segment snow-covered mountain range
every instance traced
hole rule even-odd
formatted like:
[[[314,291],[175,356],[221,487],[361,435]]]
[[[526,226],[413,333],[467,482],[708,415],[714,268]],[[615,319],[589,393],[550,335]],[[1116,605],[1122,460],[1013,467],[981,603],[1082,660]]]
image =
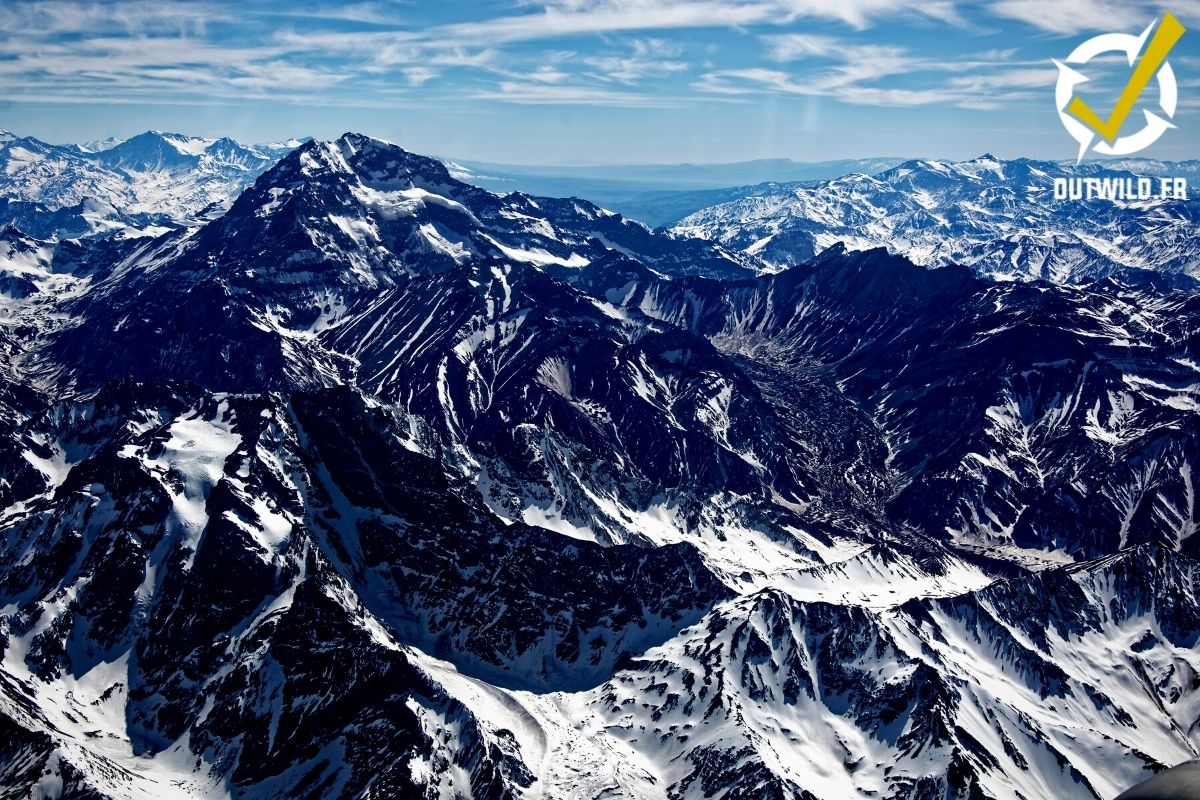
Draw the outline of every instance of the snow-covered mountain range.
[[[1128,269],[1152,270],[1164,274],[1200,277],[1200,247],[1194,232],[1200,223],[1200,201],[1195,194],[1197,162],[1168,163],[1139,160],[1069,164],[1021,159],[1005,161],[986,155],[967,162],[911,161],[876,175],[856,174],[817,183],[775,184],[746,188],[742,197],[692,213],[673,226],[676,233],[710,239],[758,256],[777,267],[801,263],[839,241],[852,249],[884,247],[924,266],[968,265],[981,275],[1001,280],[1046,280],[1058,283],[1086,283]],[[1054,200],[1053,181],[1057,178],[1092,178],[1120,180],[1150,175],[1155,200]],[[1162,200],[1160,179],[1167,176],[1193,179],[1190,200]]]
[[[153,235],[50,240],[10,225],[0,242],[0,796],[318,798],[1108,798],[1200,749],[1196,478],[1200,463],[1200,292],[1151,272],[1128,272],[1080,286],[990,281],[961,266],[928,269],[885,251],[834,247],[780,272],[734,247],[638,225],[584,201],[493,194],[455,179],[442,163],[358,134],[293,149],[222,210]]]
[[[163,233],[163,225],[184,224],[220,210],[282,156],[298,145],[300,141],[248,146],[228,138],[210,139],[151,131],[123,140],[112,139],[85,145],[54,145],[0,130],[0,225],[14,223],[30,234],[46,238],[68,238],[117,232],[135,235]]]

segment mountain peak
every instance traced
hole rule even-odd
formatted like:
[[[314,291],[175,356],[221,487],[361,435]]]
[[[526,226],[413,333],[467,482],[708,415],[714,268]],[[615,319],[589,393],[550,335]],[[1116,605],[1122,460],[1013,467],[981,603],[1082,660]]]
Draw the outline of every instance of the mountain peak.
[[[386,145],[402,149],[397,145],[389,141],[357,132],[351,131],[347,131],[340,136],[338,141],[344,141],[357,144],[375,144]]]
[[[292,158],[296,160],[303,174],[311,176],[324,172],[353,174],[368,184],[388,184],[400,182],[431,186],[458,186],[463,185],[452,177],[444,164],[436,159],[412,153],[393,143],[358,133],[348,132],[333,141],[312,139],[294,150]]]
[[[102,140],[94,140],[78,145],[78,148],[85,153],[97,153],[109,150],[125,141],[112,135]]]
[[[30,237],[17,227],[10,222],[0,229],[0,241],[28,240]]]
[[[186,138],[179,134],[173,134],[167,133],[157,130],[149,130],[136,134],[121,142],[121,144],[137,143],[141,143],[157,141],[166,141],[171,138]]]
[[[187,142],[187,138],[156,131],[147,131],[136,135],[108,149],[96,153],[95,157],[107,166],[138,171],[147,171],[174,168],[195,162],[200,153],[182,144]]]

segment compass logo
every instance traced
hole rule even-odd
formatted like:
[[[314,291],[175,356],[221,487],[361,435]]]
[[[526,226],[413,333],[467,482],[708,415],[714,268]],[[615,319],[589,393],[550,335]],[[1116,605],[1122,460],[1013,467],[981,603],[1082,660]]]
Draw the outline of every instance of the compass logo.
[[[1053,61],[1059,70],[1056,92],[1056,104],[1062,124],[1079,145],[1077,161],[1081,161],[1090,148],[1101,155],[1126,155],[1141,151],[1157,141],[1167,129],[1175,127],[1169,120],[1175,116],[1178,97],[1176,77],[1166,57],[1185,32],[1185,27],[1168,11],[1162,19],[1153,23],[1139,36],[1121,33],[1101,34],[1082,43],[1063,62]],[[1132,73],[1108,117],[1102,119],[1075,91],[1078,85],[1088,82],[1089,78],[1071,65],[1083,66],[1101,54],[1120,52],[1127,57]],[[1134,132],[1120,135],[1130,114],[1149,85],[1156,78],[1158,89],[1158,104],[1165,118],[1144,108],[1145,125]]]

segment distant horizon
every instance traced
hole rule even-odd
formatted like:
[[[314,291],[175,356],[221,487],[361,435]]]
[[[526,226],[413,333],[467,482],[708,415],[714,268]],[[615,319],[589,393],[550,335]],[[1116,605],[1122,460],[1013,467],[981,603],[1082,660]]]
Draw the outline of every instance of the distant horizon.
[[[699,167],[720,166],[776,161],[815,165],[835,162],[892,159],[902,162],[923,160],[960,163],[991,155],[1004,161],[1023,159],[1052,162],[1076,162],[1074,156],[1040,157],[1024,153],[1003,156],[994,149],[980,150],[973,155],[957,156],[918,154],[875,153],[824,158],[800,158],[783,155],[768,155],[752,158],[714,161],[638,161],[564,160],[539,162],[501,161],[492,159],[422,150],[386,136],[355,129],[344,130],[334,135],[319,136],[307,134],[258,139],[248,139],[226,133],[201,133],[158,126],[144,128],[125,135],[110,134],[102,136],[55,140],[14,128],[6,122],[0,122],[0,130],[22,137],[30,137],[55,146],[81,145],[112,140],[123,142],[142,134],[153,133],[214,140],[229,138],[244,146],[281,145],[293,140],[303,143],[307,140],[334,141],[346,134],[353,133],[388,142],[411,152],[443,160],[470,162],[500,166],[543,169],[558,168],[658,167],[693,166]],[[1090,153],[1084,160],[1098,162],[1139,160],[1169,162],[1192,161],[1200,158],[1200,149],[1194,155],[1179,158],[1158,157],[1144,152],[1128,156],[1105,156]]]
[[[146,128],[125,136],[112,135],[74,140],[55,141],[19,130],[5,122],[0,124],[0,132],[6,132],[20,138],[32,138],[52,146],[69,147],[116,140],[118,144],[147,133],[196,139],[216,140],[229,138],[241,145],[251,147],[272,145],[285,146],[293,140],[301,144],[307,140],[334,141],[346,134],[358,134],[390,143],[410,152],[443,161],[470,163],[502,167],[543,170],[560,169],[596,169],[626,167],[630,168],[721,167],[779,162],[801,165],[821,165],[843,162],[892,160],[901,163],[913,161],[930,161],[946,163],[964,163],[991,156],[1003,161],[1025,160],[1058,163],[1075,163],[1075,158],[1040,158],[1028,155],[1003,156],[991,151],[981,151],[972,156],[959,158],[946,156],[877,154],[820,159],[800,159],[783,156],[769,156],[740,160],[699,162],[695,161],[650,161],[642,162],[564,161],[538,163],[506,162],[418,150],[401,142],[355,130],[348,130],[329,137],[303,135],[253,141],[226,134],[201,134],[158,127]],[[1190,158],[1158,158],[1148,155],[1136,154],[1131,156],[1091,156],[1084,161],[1103,162],[1153,161],[1168,163],[1200,160],[1200,154]]]

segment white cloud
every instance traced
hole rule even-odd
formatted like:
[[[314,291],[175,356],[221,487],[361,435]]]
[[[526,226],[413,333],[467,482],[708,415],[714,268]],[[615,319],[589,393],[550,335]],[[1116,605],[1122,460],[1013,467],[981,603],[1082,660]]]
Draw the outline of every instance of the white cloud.
[[[921,2],[906,0],[781,0],[781,4],[795,17],[816,18],[841,21],[860,29],[867,27],[877,19],[903,14],[924,16],[954,25],[964,25],[955,3],[948,0],[928,0]]]
[[[376,24],[384,19],[382,8],[372,4],[271,13],[266,4],[250,5],[240,18],[231,12],[231,4],[134,0],[105,3],[65,0],[49,3],[36,1],[0,4],[0,80],[7,95],[35,101],[38,92],[88,103],[97,96],[115,98],[125,95],[140,102],[163,101],[186,102],[203,98],[260,99],[312,103],[332,87],[353,84],[364,101],[380,88],[374,82],[390,76],[392,88],[418,87],[446,68],[484,65],[495,57],[495,50],[429,41],[422,32],[400,31],[321,32],[319,28],[331,19]],[[288,29],[275,32],[268,23],[255,30],[260,15],[302,19],[319,30],[304,35]],[[219,37],[212,32],[217,25],[224,26]]]
[[[598,56],[585,59],[585,63],[598,70],[594,77],[606,81],[614,81],[628,85],[633,85],[648,77],[661,76],[684,71],[690,67],[687,63],[676,58],[683,52],[679,45],[660,39],[640,39],[631,42],[631,52],[626,54]]]
[[[583,86],[560,86],[541,83],[513,81],[500,81],[494,91],[480,91],[471,96],[475,99],[530,105],[544,105],[548,104],[635,107],[661,107],[675,104],[671,100],[655,95]]]
[[[438,30],[440,34],[461,41],[487,41],[502,43],[615,32],[789,24],[801,19],[816,19],[841,22],[863,29],[879,20],[900,15],[917,15],[955,24],[962,23],[952,0],[554,0],[539,4],[539,11],[495,18],[485,21],[448,25]]]
[[[292,3],[276,7],[266,4],[261,4],[245,9],[245,13],[255,16],[352,22],[356,22],[374,25],[394,25],[401,21],[395,13],[396,5],[372,2],[354,2],[311,7],[302,7]]]
[[[439,72],[437,70],[427,67],[414,66],[403,68],[401,71],[411,86],[420,86],[438,76]]]
[[[1014,101],[1028,99],[1028,93],[1018,90],[1054,86],[1056,71],[1047,63],[1012,62],[1012,50],[988,52],[994,61],[979,58],[948,64],[942,60],[918,57],[902,47],[884,44],[863,44],[834,37],[805,34],[763,36],[769,58],[777,63],[802,64],[804,69],[785,70],[758,67],[709,71],[693,85],[701,92],[727,96],[766,93],[829,97],[849,104],[879,106],[919,106],[940,104],[972,109],[994,109]],[[905,86],[888,85],[901,76],[905,79]],[[808,66],[808,62],[822,62],[816,66]]]
[[[950,79],[949,86],[959,90],[976,93],[990,92],[999,89],[1040,88],[1048,89],[1056,84],[1058,70],[1052,66],[1039,69],[1000,70],[984,73],[956,76]]]
[[[793,61],[816,56],[821,57],[828,56],[836,53],[840,43],[836,37],[801,33],[764,36],[763,40],[768,46],[768,57],[772,60],[780,62]]]
[[[643,32],[709,28],[764,29],[810,21],[832,23],[831,31],[868,27],[904,17],[962,24],[957,10],[977,0],[546,0],[519,4],[512,12],[485,20],[421,27],[403,18],[417,7],[378,2],[298,6],[253,3],[244,10],[217,0],[116,0],[102,3],[85,0],[31,0],[0,5],[0,60],[0,82],[8,95],[99,96],[185,100],[267,98],[310,103],[337,86],[337,103],[369,98],[384,89],[400,97],[457,70],[476,70],[472,84],[447,79],[440,84],[472,98],[488,97],[508,102],[645,106],[685,102],[676,94],[669,97],[652,83],[688,73],[694,67],[677,41]],[[776,64],[800,65],[796,72],[761,68],[723,69],[710,66],[692,85],[703,94],[726,97],[765,92],[836,97],[846,102],[913,105],[937,102],[938,96],[959,104],[996,102],[981,96],[993,81],[996,95],[1023,87],[1011,50],[981,55],[953,80],[894,83],[896,78],[947,69],[898,45],[857,41],[839,36],[792,32],[762,37],[766,58]],[[1028,13],[1028,0],[989,0],[998,13]],[[970,79],[994,61],[1012,74]],[[574,37],[599,37],[601,48],[575,46]],[[1062,0],[1069,5],[1095,5],[1109,0]],[[263,24],[258,28],[243,23],[248,14]],[[720,62],[718,54],[688,47]]]
[[[805,81],[799,81],[789,74],[780,71],[761,68],[737,69],[706,74],[698,85],[701,90],[719,94],[744,94],[747,90],[768,91],[778,93],[811,96],[829,96],[851,104],[882,106],[912,106],[927,105],[947,101],[946,93],[938,89],[918,90],[857,85],[848,84],[836,87]]]
[[[1042,0],[998,0],[990,5],[991,12],[1002,17],[1018,20],[1043,30],[1058,34],[1075,35],[1093,31],[1106,31],[1138,33],[1166,10],[1171,10],[1180,18],[1195,19],[1200,18],[1200,0],[1176,0],[1172,2],[1139,2],[1135,0],[1055,0],[1049,3]]]
[[[159,33],[201,36],[210,22],[231,18],[229,9],[205,0],[182,2],[178,0],[122,0],[118,2],[88,2],[73,0],[22,0],[0,4],[0,31],[16,36],[39,37],[55,34],[83,34],[88,36],[119,31],[131,35],[145,35]]]
[[[768,49],[768,57],[777,62],[792,62],[813,59],[834,62],[828,68],[806,75],[806,80],[815,94],[825,94],[834,89],[851,86],[892,76],[905,75],[939,66],[936,62],[913,56],[903,48],[894,45],[857,43],[826,36],[802,34],[762,37]]]
[[[777,22],[782,14],[779,4],[762,0],[723,2],[704,0],[677,2],[665,0],[601,0],[589,3],[561,3],[548,5],[538,12],[499,17],[483,21],[453,24],[438,29],[439,34],[455,41],[508,43],[628,31],[739,26]]]
[[[529,80],[542,84],[546,84],[551,85],[564,83],[572,76],[568,73],[551,65],[542,65],[528,74]]]

